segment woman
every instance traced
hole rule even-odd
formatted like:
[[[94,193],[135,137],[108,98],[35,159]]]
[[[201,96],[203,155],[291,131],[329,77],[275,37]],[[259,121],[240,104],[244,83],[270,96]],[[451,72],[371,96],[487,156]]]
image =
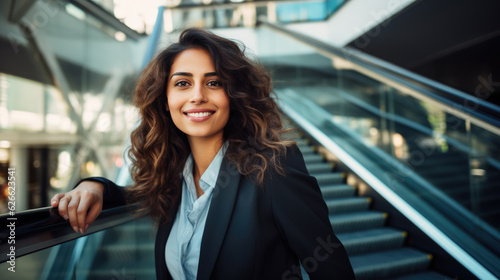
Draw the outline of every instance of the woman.
[[[323,200],[316,180],[308,174],[301,153],[293,143],[283,139],[284,130],[277,105],[271,96],[271,82],[267,71],[261,66],[249,60],[236,43],[200,29],[187,29],[180,36],[180,40],[159,54],[144,70],[136,89],[135,102],[139,108],[142,120],[138,128],[132,132],[130,153],[134,185],[125,189],[104,178],[89,178],[82,180],[73,191],[53,196],[52,204],[65,219],[69,220],[74,230],[83,234],[101,211],[103,203],[118,204],[137,201],[141,206],[141,212],[149,214],[159,224],[155,248],[157,279],[301,279],[299,259],[312,279],[354,279],[353,272],[344,248],[333,233],[326,205]]]

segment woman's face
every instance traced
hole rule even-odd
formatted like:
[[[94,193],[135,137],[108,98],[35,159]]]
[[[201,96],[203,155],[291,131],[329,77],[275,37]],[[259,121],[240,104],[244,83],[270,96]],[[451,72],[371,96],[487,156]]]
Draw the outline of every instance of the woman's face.
[[[191,141],[194,137],[213,138],[222,139],[223,135],[223,130],[228,121],[230,113],[230,101],[226,94],[223,86],[215,70],[214,64],[208,51],[201,49],[189,49],[179,53],[172,64],[167,87],[167,97],[168,107],[173,121],[177,128],[186,134]]]

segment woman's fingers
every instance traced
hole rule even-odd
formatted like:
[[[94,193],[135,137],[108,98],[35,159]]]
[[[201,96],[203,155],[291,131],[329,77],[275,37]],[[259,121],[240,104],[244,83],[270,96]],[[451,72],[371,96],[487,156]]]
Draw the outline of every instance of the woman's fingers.
[[[58,206],[59,204],[59,200],[65,196],[65,194],[63,193],[59,193],[55,195],[54,195],[52,199],[51,200],[51,204],[54,208]]]
[[[80,201],[80,196],[78,195],[73,196],[71,197],[71,201],[69,201],[68,206],[67,205],[69,220],[71,225],[74,231],[78,233],[79,231],[78,224],[77,211]]]
[[[95,209],[94,212],[98,210],[97,215],[94,213],[92,213],[92,209],[96,204],[96,200],[92,193],[88,191],[82,191],[79,205],[76,212],[77,216],[79,232],[83,234],[91,223],[93,222],[102,209],[100,206],[100,209]],[[95,215],[89,224],[89,215]]]
[[[82,182],[77,188],[67,193],[61,193],[54,195],[51,201],[51,205],[58,208],[60,214],[64,219],[69,221],[74,231],[83,234],[94,221],[101,212],[102,211],[104,186],[102,184],[94,182]]]
[[[59,200],[58,205],[59,214],[66,220],[70,219],[69,218],[68,211],[68,204],[71,200],[71,196],[68,192],[68,194],[66,194]]]
[[[88,213],[86,218],[84,232],[88,229],[89,225],[91,225],[95,220],[102,210],[102,204],[101,202],[97,202],[93,204],[89,212]]]

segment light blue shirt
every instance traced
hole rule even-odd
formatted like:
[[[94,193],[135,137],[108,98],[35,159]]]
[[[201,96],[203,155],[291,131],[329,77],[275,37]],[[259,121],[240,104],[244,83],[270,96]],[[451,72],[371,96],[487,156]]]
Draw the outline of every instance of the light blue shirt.
[[[200,178],[199,184],[204,193],[198,199],[193,176],[193,158],[191,154],[185,164],[183,172],[182,199],[178,210],[166,245],[165,254],[166,264],[169,271],[174,280],[195,280],[197,275],[199,260],[202,238],[208,213],[210,207],[213,190],[214,190],[222,161],[228,146],[228,141],[221,148],[209,166]]]

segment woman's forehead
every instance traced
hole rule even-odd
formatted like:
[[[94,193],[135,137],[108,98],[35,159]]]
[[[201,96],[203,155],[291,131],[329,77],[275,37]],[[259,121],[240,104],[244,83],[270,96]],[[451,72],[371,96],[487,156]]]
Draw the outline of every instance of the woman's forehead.
[[[192,71],[200,72],[198,71],[207,72],[215,72],[215,67],[212,58],[207,50],[195,48],[191,48],[183,51],[176,56],[172,64],[171,68],[171,72],[179,72],[177,71],[193,73]]]

